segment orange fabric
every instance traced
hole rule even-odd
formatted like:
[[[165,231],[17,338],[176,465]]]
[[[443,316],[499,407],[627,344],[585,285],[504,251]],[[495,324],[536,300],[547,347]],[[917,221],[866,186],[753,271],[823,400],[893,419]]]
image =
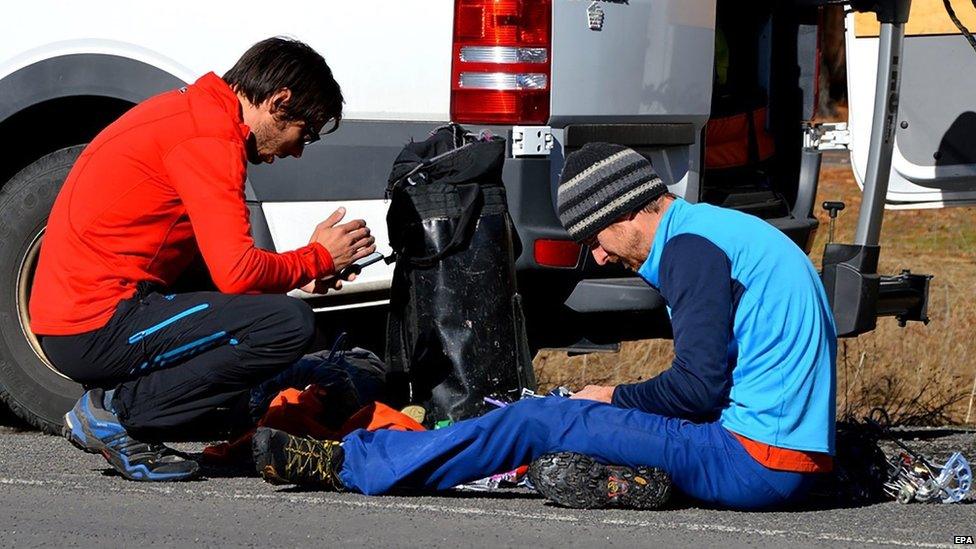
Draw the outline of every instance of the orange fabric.
[[[753,116],[753,124],[758,153],[760,161],[769,158],[774,152],[775,148],[772,136],[766,129],[767,108],[763,107],[749,113],[743,113],[730,116],[710,119],[706,126],[705,149],[705,169],[719,169],[743,166],[749,164],[749,115]]]
[[[776,470],[807,473],[823,473],[830,472],[833,468],[833,459],[828,453],[812,452],[780,448],[747,438],[737,433],[732,432],[749,454],[761,464],[768,468]]]
[[[87,146],[71,170],[53,206],[42,245],[29,306],[33,332],[46,335],[70,335],[98,329],[108,321],[119,302],[132,296],[141,280],[169,287],[200,253],[218,289],[226,293],[284,293],[311,280],[334,273],[332,256],[318,242],[280,255],[257,248],[251,235],[244,191],[247,164],[245,143],[251,131],[243,122],[238,97],[224,81],[211,72],[192,85],[153,97],[132,109],[106,128]]]
[[[408,416],[382,403],[376,402],[363,407],[352,416],[337,430],[333,430],[324,425],[322,421],[328,402],[326,391],[315,384],[304,390],[290,389],[283,391],[276,396],[258,425],[282,430],[297,436],[308,436],[318,439],[340,440],[349,433],[360,428],[372,431],[383,429],[403,431],[425,431],[424,427]],[[253,430],[233,441],[210,446],[204,449],[203,456],[204,460],[211,463],[229,464],[246,460],[251,452]]]

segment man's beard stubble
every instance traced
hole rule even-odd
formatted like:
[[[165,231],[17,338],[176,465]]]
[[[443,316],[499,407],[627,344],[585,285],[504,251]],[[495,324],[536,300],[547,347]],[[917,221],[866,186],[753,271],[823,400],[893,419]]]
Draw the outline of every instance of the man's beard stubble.
[[[627,236],[626,241],[625,253],[628,254],[623,258],[625,264],[630,270],[637,271],[642,265],[646,259],[650,249],[644,250],[642,235],[634,231]]]
[[[261,160],[257,152],[257,148],[256,139],[252,131],[245,142],[245,150],[247,159],[249,163],[256,165],[261,163]]]

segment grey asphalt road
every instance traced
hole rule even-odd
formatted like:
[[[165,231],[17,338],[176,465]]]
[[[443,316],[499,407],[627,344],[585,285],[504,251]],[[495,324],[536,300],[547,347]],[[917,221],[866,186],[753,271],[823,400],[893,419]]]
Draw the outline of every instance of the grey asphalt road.
[[[658,546],[791,547],[907,546],[951,547],[956,535],[976,536],[976,505],[971,503],[948,505],[904,505],[888,503],[859,508],[757,513],[734,512],[686,506],[655,512],[570,510],[554,507],[532,493],[516,490],[494,494],[449,493],[427,497],[368,497],[274,487],[240,471],[208,470],[208,478],[197,482],[156,484],[128,482],[110,473],[102,457],[79,452],[62,439],[0,426],[0,547],[40,546],[260,546],[485,547],[532,546],[553,547],[654,547]],[[971,455],[976,446],[976,435],[969,433],[942,439],[944,448],[962,446]],[[200,445],[181,445],[184,451],[199,451]]]

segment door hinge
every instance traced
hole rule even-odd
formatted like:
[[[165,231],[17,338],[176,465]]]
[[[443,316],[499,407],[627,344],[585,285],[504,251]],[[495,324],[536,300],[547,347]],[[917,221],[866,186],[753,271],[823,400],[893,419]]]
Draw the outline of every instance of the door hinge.
[[[851,143],[851,137],[847,123],[824,123],[804,125],[804,149],[809,150],[829,151],[832,150],[848,150]]]
[[[511,145],[513,157],[532,156],[544,156],[549,155],[554,145],[554,140],[550,126],[513,126],[512,130]]]

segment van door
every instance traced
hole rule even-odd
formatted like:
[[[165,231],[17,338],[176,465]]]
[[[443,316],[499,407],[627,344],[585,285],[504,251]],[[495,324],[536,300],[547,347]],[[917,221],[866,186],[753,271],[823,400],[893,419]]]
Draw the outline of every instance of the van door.
[[[630,146],[648,155],[671,190],[694,200],[698,194],[699,136],[708,118],[711,100],[716,0],[553,0],[551,88],[551,124],[556,142],[556,155],[567,153],[589,141],[610,141]],[[556,162],[553,171],[561,170],[561,163]]]
[[[886,208],[893,209],[931,208],[976,204],[976,94],[976,53],[951,20],[941,0],[914,0],[906,27],[896,134]],[[851,161],[856,180],[862,187],[865,176],[872,119],[878,61],[879,25],[873,13],[852,13],[847,16],[846,25],[847,64]],[[956,15],[967,28],[976,30],[976,9],[966,3],[957,2]]]

